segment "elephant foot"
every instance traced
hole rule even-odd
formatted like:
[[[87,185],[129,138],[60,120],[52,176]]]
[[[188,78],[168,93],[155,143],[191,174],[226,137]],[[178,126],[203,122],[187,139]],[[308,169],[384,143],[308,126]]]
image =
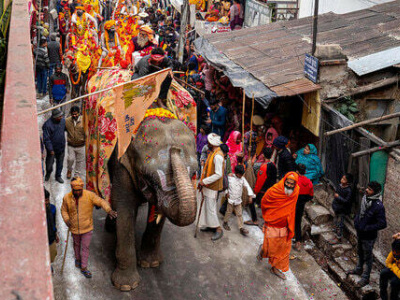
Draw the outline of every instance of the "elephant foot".
[[[140,261],[139,265],[143,268],[154,268],[159,267],[161,262],[156,260],[156,261],[149,262],[145,260],[140,260]]]
[[[146,254],[141,254],[139,262],[139,265],[143,268],[154,268],[159,267],[163,259],[161,254],[159,253],[144,253]]]
[[[111,279],[114,286],[121,291],[126,292],[128,292],[138,287],[140,281],[140,277],[136,270],[122,270],[118,268],[116,268],[112,275]]]

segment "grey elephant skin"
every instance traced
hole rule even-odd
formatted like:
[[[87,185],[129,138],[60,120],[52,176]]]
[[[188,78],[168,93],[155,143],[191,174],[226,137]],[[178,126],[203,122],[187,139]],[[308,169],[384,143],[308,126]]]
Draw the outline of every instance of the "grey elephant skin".
[[[116,251],[117,266],[111,277],[114,286],[123,291],[130,291],[138,286],[140,279],[137,269],[138,261],[141,267],[158,267],[162,260],[162,256],[160,248],[160,237],[166,218],[177,226],[186,226],[192,224],[196,217],[197,206],[195,192],[191,179],[198,167],[196,156],[194,133],[182,122],[174,119],[147,118],[141,123],[135,139],[131,143],[125,154],[118,160],[115,154],[116,149],[109,163],[112,185],[111,199],[113,208],[118,214],[116,225],[117,242]],[[135,244],[135,226],[138,208],[143,202],[149,202],[149,209],[146,229],[143,235],[141,246],[137,256]]]

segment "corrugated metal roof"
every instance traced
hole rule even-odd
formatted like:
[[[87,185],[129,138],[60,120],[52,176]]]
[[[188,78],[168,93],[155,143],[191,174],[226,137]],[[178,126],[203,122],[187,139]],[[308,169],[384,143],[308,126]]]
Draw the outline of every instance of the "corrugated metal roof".
[[[271,90],[275,92],[278,96],[292,96],[300,94],[303,94],[315,91],[321,89],[320,85],[316,84],[305,78],[301,79],[299,79],[294,81],[279,85],[272,87]]]
[[[356,74],[360,76],[374,72],[400,63],[400,47],[396,47],[386,50],[382,51],[362,57],[348,62],[349,68],[353,70]]]
[[[304,56],[311,51],[312,17],[280,22],[224,33],[205,35],[204,37],[222,53],[235,63],[251,74],[270,88],[303,78]],[[340,44],[344,53],[350,60],[355,59],[392,48],[400,47],[400,0],[376,6],[371,8],[341,15],[330,13],[320,15],[318,21],[318,44]]]

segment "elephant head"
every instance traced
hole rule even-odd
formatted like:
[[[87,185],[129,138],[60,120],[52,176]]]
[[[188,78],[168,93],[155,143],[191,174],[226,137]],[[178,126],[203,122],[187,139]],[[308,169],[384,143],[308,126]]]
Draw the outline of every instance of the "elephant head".
[[[165,216],[174,224],[180,226],[186,226],[194,222],[196,215],[197,206],[195,192],[191,179],[197,170],[198,166],[196,156],[194,133],[181,121],[172,119],[160,120],[156,118],[152,119],[148,118],[141,125],[133,142],[134,154],[134,171],[138,175],[138,184],[143,194],[149,202],[156,205],[158,212]]]

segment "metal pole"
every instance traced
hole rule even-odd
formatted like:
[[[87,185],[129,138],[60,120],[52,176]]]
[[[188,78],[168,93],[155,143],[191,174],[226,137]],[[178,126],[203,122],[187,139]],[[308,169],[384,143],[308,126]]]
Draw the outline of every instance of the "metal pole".
[[[184,49],[186,42],[186,33],[188,17],[189,5],[188,0],[184,0],[183,3],[183,7],[181,23],[180,33],[178,49],[178,59],[181,64],[183,64]]]
[[[314,7],[313,27],[313,31],[312,48],[312,55],[314,56],[316,49],[317,32],[318,20],[318,12],[319,0],[315,0]]]
[[[244,139],[245,131],[244,133],[245,128],[245,124],[244,120],[245,116],[245,102],[246,94],[245,96],[245,91],[243,88],[242,92],[243,90],[243,99],[242,116],[242,148],[244,152]],[[251,135],[250,138],[251,140]]]

